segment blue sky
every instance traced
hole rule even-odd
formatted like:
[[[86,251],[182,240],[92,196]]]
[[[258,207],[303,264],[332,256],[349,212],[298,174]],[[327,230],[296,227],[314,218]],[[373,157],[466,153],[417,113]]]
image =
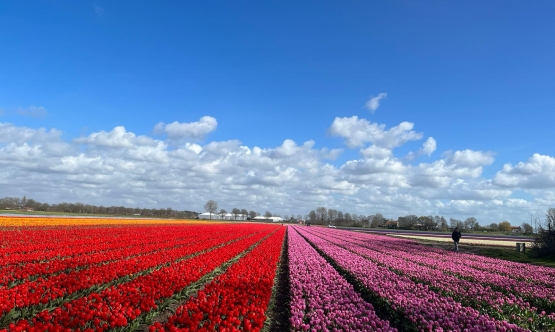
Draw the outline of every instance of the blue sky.
[[[204,200],[216,197],[223,208],[237,207],[284,214],[305,214],[319,205],[364,215],[380,212],[391,218],[406,214],[441,214],[458,219],[473,215],[485,223],[508,219],[519,225],[533,211],[553,205],[555,195],[553,113],[555,106],[555,44],[550,42],[555,32],[554,2],[458,1],[319,2],[271,1],[189,1],[158,3],[142,1],[94,2],[42,1],[30,2],[0,1],[0,136],[0,176],[0,195],[23,195],[50,202],[68,201],[201,210]],[[203,148],[197,159],[178,167],[177,151],[194,145]],[[280,157],[274,156],[287,139],[299,146],[311,140],[310,146]],[[244,165],[243,148],[261,148],[267,155]],[[136,169],[162,169],[173,176],[142,179]],[[382,138],[384,132],[406,121],[413,126]],[[383,96],[373,111],[366,106],[371,97]],[[371,146],[386,149],[392,153],[362,153]],[[347,144],[353,138],[355,121],[359,131],[357,144]],[[198,125],[205,116],[213,118],[217,123]],[[419,150],[430,137],[436,146]],[[377,132],[363,123],[381,125]],[[117,168],[129,163],[134,170]],[[238,140],[232,148],[223,143]]]

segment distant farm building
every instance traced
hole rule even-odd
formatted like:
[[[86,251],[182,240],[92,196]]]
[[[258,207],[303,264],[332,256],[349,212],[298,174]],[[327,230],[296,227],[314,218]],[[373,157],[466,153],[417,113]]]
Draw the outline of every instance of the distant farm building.
[[[520,226],[511,226],[511,233],[522,233],[522,230]]]
[[[198,215],[198,219],[202,219],[221,220],[232,220],[230,221],[239,220],[247,220],[247,215],[243,214],[239,214],[235,215],[231,213],[227,213],[223,216],[219,214],[211,213],[213,214],[207,213],[205,212]]]

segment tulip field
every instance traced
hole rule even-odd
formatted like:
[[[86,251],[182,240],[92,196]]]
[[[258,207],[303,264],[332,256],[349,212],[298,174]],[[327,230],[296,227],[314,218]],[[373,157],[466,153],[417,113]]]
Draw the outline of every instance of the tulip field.
[[[0,331],[496,331],[555,331],[555,269],[442,250],[423,246],[411,239],[390,237],[331,228],[251,223],[218,223],[187,221],[90,219],[0,218]]]

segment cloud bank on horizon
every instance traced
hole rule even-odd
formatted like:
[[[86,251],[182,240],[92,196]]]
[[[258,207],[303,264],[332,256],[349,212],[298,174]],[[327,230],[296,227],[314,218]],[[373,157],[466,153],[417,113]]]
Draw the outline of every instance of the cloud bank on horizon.
[[[228,210],[234,207],[292,215],[305,214],[321,205],[347,212],[368,215],[379,212],[392,219],[406,214],[435,215],[458,218],[474,216],[483,224],[508,220],[519,224],[528,220],[531,213],[547,208],[555,196],[555,157],[534,153],[529,159],[514,165],[507,163],[490,178],[483,177],[483,170],[494,162],[495,154],[491,151],[475,151],[468,149],[442,152],[441,156],[431,161],[418,160],[423,156],[431,156],[438,148],[435,139],[414,130],[414,123],[404,122],[390,128],[356,116],[335,118],[327,129],[328,133],[342,139],[347,149],[359,149],[359,158],[336,164],[335,160],[343,153],[344,149],[316,148],[314,141],[298,142],[285,137],[281,145],[273,147],[246,146],[237,140],[202,142],[219,125],[215,117],[205,116],[196,121],[154,124],[153,133],[167,136],[163,140],[130,132],[121,126],[70,139],[63,139],[63,132],[54,128],[32,128],[0,122],[0,180],[3,184],[0,189],[0,195],[26,195],[40,201],[51,202],[82,202],[94,204],[183,209],[201,211],[205,201],[212,199]],[[423,141],[421,148],[404,156],[396,156],[394,150],[410,141]],[[516,198],[513,193],[522,191],[532,195],[530,199]]]

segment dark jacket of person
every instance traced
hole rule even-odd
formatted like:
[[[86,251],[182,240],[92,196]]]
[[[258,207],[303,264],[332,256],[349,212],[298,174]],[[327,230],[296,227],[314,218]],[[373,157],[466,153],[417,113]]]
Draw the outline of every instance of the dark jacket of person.
[[[459,242],[460,238],[461,238],[461,234],[459,230],[457,229],[455,229],[452,233],[452,238],[455,242]]]

